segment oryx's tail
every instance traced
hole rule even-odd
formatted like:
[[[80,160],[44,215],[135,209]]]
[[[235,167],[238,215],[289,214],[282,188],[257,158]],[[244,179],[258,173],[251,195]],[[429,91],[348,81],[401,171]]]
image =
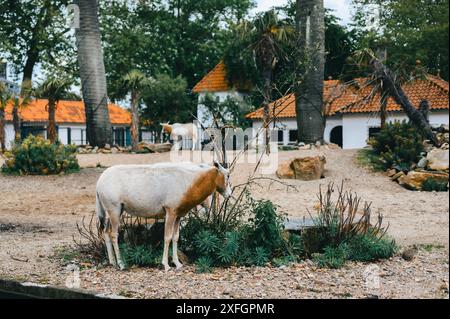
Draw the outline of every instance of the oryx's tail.
[[[105,211],[100,201],[98,193],[96,193],[96,212],[98,219],[99,223],[98,226],[98,230],[100,234],[103,233],[103,232],[105,228],[105,224],[106,216]]]

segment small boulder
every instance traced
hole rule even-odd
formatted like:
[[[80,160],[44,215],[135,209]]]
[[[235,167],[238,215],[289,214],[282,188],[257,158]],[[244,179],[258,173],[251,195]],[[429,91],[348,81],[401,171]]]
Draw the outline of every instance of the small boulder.
[[[285,163],[281,163],[276,172],[277,176],[282,179],[295,179],[295,176],[294,171],[291,167],[290,164],[292,163],[288,162],[283,162]]]
[[[401,176],[398,180],[400,185],[404,186],[406,188],[414,190],[422,190],[422,185],[427,179],[431,178],[439,182],[448,182],[449,174],[442,172],[418,171],[410,171],[407,175]]]
[[[433,143],[429,140],[424,140],[422,144],[423,144],[425,152],[427,153],[431,151],[431,150],[435,148],[434,147]]]
[[[277,171],[277,176],[280,178],[293,179],[297,179],[307,181],[312,180],[316,180],[324,177],[324,165],[326,162],[325,156],[317,156],[315,157],[311,157],[297,158],[289,162],[282,163]]]
[[[397,172],[395,169],[388,169],[386,172],[388,177],[390,177],[394,176]]]
[[[436,134],[436,137],[439,142],[439,143],[443,144],[441,143],[449,143],[449,134],[448,132],[446,133],[440,133]]]
[[[427,165],[428,161],[425,157],[422,157],[417,164],[416,167],[420,169],[424,169]]]
[[[341,149],[341,148],[338,144],[332,143],[328,143],[327,145],[329,149]]]
[[[428,163],[427,166],[430,170],[449,170],[449,150],[439,149],[435,149],[433,150],[427,154],[427,158],[426,158]]]
[[[105,150],[110,150],[111,148],[110,144],[106,143],[104,147]]]
[[[312,147],[311,144],[305,144],[307,145],[300,146],[299,149],[300,150],[311,150]]]
[[[400,177],[407,175],[402,171],[401,171],[397,173],[392,176],[391,175],[391,180],[394,181],[398,181]]]
[[[448,134],[449,130],[449,124],[442,124],[439,128],[441,132],[445,132],[443,133],[447,132]]]
[[[99,150],[99,153],[106,154],[111,154],[112,153],[111,150],[105,149],[103,148]]]

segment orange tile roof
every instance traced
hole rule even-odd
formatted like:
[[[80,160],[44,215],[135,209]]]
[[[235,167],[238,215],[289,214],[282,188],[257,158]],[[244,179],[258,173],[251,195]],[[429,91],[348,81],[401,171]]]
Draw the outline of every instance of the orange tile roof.
[[[231,89],[228,83],[226,76],[226,70],[225,65],[223,61],[221,61],[205,76],[195,85],[192,91],[196,93],[205,92],[209,92],[228,91]]]
[[[338,113],[358,113],[377,112],[380,108],[380,94],[376,94],[372,100],[368,101],[364,99],[371,92],[372,87],[368,85],[364,85],[366,79],[356,79],[355,82],[361,87],[351,86],[347,85],[337,80],[332,80],[324,81],[324,94],[325,114],[330,115]],[[404,85],[403,89],[413,105],[417,107],[423,99],[428,99],[431,109],[449,109],[449,83],[433,75],[428,75],[426,79],[422,79],[411,82]],[[295,94],[290,94],[271,103],[270,108],[272,115],[281,118],[292,118],[296,116],[295,105]],[[263,119],[263,108],[260,108],[246,115],[248,119]],[[387,111],[401,111],[401,107],[391,98],[388,98]]]
[[[196,84],[192,90],[194,93],[211,92],[220,92],[229,91],[235,88],[245,91],[249,90],[250,85],[249,83],[242,85],[230,85],[227,76],[226,67],[224,62],[220,61],[215,67]]]
[[[68,101],[62,100],[57,104],[56,115],[56,123],[76,123],[85,124],[85,114],[83,101]],[[48,122],[48,112],[47,110],[48,100],[44,99],[35,99],[37,100],[32,100],[30,104],[20,110],[19,113],[23,122]],[[108,104],[110,120],[112,124],[131,124],[131,117],[130,112],[114,104]],[[9,103],[6,108],[6,121],[12,121],[12,103]]]

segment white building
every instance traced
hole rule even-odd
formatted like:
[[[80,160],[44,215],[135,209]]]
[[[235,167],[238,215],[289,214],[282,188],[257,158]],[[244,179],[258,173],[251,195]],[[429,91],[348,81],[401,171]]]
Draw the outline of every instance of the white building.
[[[351,86],[345,85],[337,80],[324,81],[324,107],[326,115],[326,122],[324,134],[325,141],[335,143],[347,150],[366,147],[368,138],[380,130],[380,100],[379,95],[367,103],[364,99],[371,88],[367,87],[361,89]],[[432,125],[436,126],[449,123],[449,83],[435,76],[429,75],[426,79],[418,80],[404,85],[403,89],[413,105],[417,107],[424,98],[429,101],[430,107],[429,120]],[[294,94],[290,94],[270,104],[271,114],[276,114],[275,129],[271,124],[271,139],[285,145],[297,143],[297,127]],[[226,72],[224,64],[220,63],[194,87],[194,92],[199,93],[198,119],[205,116],[201,101],[208,92],[221,100],[231,95],[242,96],[246,94],[229,87],[226,77]],[[255,139],[254,143],[263,144],[263,135],[261,131],[263,112],[261,108],[245,116],[252,121],[252,135]],[[387,105],[387,122],[407,120],[407,116],[402,112],[400,107],[390,98]]]
[[[82,145],[87,144],[84,103],[81,101],[59,101],[56,110],[56,122],[59,140],[64,144],[69,144]],[[19,113],[21,121],[21,134],[23,138],[31,134],[46,137],[46,132],[48,121],[48,112],[47,110],[48,100],[42,99],[31,100],[33,101],[28,105],[20,109]],[[109,114],[113,131],[113,144],[122,146],[126,146],[130,145],[130,130],[131,116],[128,111],[114,104],[109,104]],[[6,136],[5,140],[7,149],[12,147],[14,139],[14,130],[12,122],[12,105],[8,104],[6,108],[6,123],[5,130]]]

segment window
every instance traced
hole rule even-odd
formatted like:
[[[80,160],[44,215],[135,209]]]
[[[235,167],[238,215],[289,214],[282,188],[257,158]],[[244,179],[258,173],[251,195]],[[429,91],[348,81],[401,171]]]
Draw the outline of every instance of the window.
[[[379,127],[370,127],[369,130],[369,138],[371,138],[378,134],[381,130],[381,128]]]
[[[277,141],[278,143],[282,143],[283,141],[283,130],[278,130],[277,133],[278,133],[277,136]]]
[[[298,131],[296,130],[289,130],[289,142],[296,142],[298,138]]]

